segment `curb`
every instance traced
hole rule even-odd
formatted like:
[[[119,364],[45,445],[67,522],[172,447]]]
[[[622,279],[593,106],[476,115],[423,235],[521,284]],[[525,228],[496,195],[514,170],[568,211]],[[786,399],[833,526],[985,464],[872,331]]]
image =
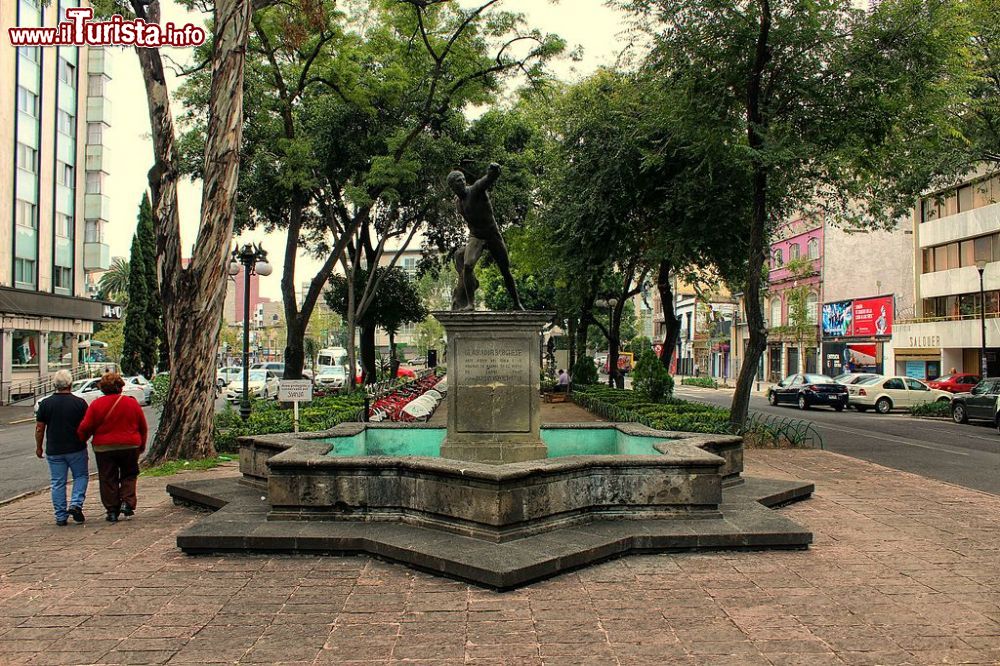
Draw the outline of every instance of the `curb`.
[[[40,488],[19,494],[10,498],[0,499],[0,507],[2,507],[27,498],[49,491],[52,486],[45,486]],[[91,472],[87,475],[91,478],[98,476],[98,472]]]
[[[31,422],[37,420],[32,417],[30,418],[26,418],[12,421],[8,422],[8,425],[17,425]]]

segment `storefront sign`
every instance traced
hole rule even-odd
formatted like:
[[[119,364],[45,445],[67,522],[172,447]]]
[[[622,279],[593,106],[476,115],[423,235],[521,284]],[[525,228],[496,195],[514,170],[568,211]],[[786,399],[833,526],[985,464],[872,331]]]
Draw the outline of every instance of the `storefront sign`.
[[[926,336],[908,336],[908,346],[912,348],[941,348],[941,343],[940,336],[934,335],[930,335]]]
[[[822,336],[827,339],[852,338],[863,338],[873,340],[880,338],[887,338],[892,335],[894,316],[894,296],[890,295],[871,298],[825,303],[822,310]]]

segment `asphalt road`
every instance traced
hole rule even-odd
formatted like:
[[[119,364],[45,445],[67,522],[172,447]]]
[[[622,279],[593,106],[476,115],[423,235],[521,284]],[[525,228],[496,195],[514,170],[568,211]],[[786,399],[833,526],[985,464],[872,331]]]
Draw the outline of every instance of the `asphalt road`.
[[[752,396],[751,409],[764,413],[810,421],[822,436],[825,449],[892,468],[994,494],[1000,494],[1000,435],[995,428],[977,424],[960,425],[944,420],[916,419],[904,413],[880,415],[873,412],[859,413],[852,409],[839,413],[830,408],[813,408],[802,412],[793,406],[770,407],[763,397]],[[732,391],[678,387],[675,391],[677,397],[729,407]]]

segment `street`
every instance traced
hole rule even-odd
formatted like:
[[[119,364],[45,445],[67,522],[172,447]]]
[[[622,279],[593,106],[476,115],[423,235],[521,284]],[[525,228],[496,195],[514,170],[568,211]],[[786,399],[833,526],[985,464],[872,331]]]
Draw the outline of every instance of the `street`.
[[[984,424],[959,425],[946,420],[916,419],[902,411],[882,416],[873,412],[861,413],[851,409],[838,413],[828,408],[818,408],[802,411],[792,406],[771,407],[762,396],[751,397],[751,410],[783,417],[811,421],[823,438],[825,449],[885,466],[978,490],[1000,495],[1000,436],[995,429]],[[729,407],[732,391],[677,386],[675,397]]]

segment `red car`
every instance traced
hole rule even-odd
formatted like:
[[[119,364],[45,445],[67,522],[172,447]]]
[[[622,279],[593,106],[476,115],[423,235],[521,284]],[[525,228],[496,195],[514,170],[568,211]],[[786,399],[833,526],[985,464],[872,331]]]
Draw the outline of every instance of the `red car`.
[[[931,388],[946,391],[952,393],[962,393],[969,392],[975,385],[979,383],[979,377],[974,375],[962,374],[956,374],[946,377],[940,377],[927,383]]]

